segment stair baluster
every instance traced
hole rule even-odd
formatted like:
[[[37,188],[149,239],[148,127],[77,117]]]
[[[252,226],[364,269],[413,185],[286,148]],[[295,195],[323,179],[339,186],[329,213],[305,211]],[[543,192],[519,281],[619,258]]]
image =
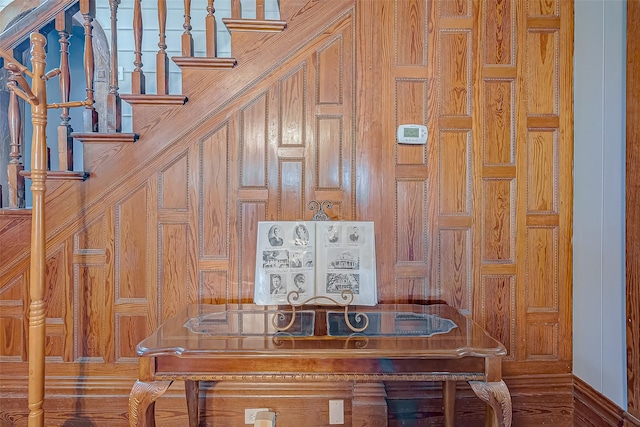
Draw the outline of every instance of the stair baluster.
[[[265,0],[256,0],[256,14],[255,19],[258,20],[265,20]]]
[[[110,58],[110,77],[109,92],[107,96],[107,133],[121,132],[122,128],[121,100],[118,91],[118,60],[117,37],[117,11],[120,0],[109,0],[110,12],[111,43]]]
[[[158,44],[159,50],[156,56],[156,64],[157,94],[169,94],[169,66],[168,57],[166,51],[167,46],[166,41],[166,32],[167,10],[166,0],[158,0],[158,13],[159,35],[159,42]]]
[[[242,17],[241,4],[241,0],[231,0],[231,15],[232,19],[241,19]]]
[[[95,0],[80,0],[80,11],[84,19],[85,38],[84,55],[84,66],[85,72],[87,100],[94,101],[94,93],[95,67],[93,49],[93,38],[92,31],[93,27],[92,22],[95,15]],[[85,107],[83,118],[84,120],[84,130],[90,132],[98,132],[98,114],[94,107],[93,102]]]
[[[145,77],[142,68],[143,65],[142,60],[142,48],[143,26],[141,6],[141,0],[135,0],[134,5],[133,30],[134,30],[135,55],[134,64],[135,67],[132,73],[132,94],[146,94],[145,81]]]
[[[71,17],[65,12],[60,12],[55,19],[55,28],[59,35],[60,53],[60,68],[59,83],[61,102],[66,103],[70,101],[71,79],[69,63],[69,39],[72,26]],[[70,134],[73,132],[70,123],[69,107],[62,107],[60,117],[62,121],[58,127],[58,146],[59,170],[65,170],[69,171],[73,170],[73,139]]]
[[[205,52],[207,57],[217,57],[216,40],[216,28],[215,15],[214,0],[208,0],[207,11],[207,15],[205,19],[206,48]]]
[[[194,47],[193,38],[191,32],[192,28],[191,23],[191,0],[184,0],[184,16],[185,20],[183,25],[184,31],[182,38],[182,57],[193,57],[194,53]]]
[[[22,143],[22,135],[21,130],[22,126],[20,108],[18,101],[18,95],[12,90],[9,95],[8,121],[9,125],[10,141],[10,149],[8,169],[8,208],[25,208],[25,194],[24,177],[20,174],[24,169],[24,165],[22,161],[21,147]],[[9,69],[9,85],[16,85],[14,73],[20,72]]]

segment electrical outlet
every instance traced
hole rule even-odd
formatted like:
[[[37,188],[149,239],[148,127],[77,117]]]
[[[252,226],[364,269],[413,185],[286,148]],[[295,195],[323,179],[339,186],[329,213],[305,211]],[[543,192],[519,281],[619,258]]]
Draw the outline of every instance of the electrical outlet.
[[[329,424],[344,424],[344,400],[329,400]]]
[[[245,409],[245,424],[254,424],[256,416],[257,413],[263,411],[269,411],[269,409],[267,408],[258,408],[254,409]]]

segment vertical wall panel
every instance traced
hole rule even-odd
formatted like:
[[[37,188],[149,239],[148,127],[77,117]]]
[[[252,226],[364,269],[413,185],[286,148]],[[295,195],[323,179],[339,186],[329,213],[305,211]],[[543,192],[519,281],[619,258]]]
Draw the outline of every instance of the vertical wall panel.
[[[557,130],[549,131],[533,131],[529,133],[527,140],[527,212],[552,213],[556,213],[558,208],[557,195],[558,165]]]
[[[439,276],[439,297],[445,300],[448,304],[470,313],[472,308],[471,271],[471,231],[468,229],[441,229],[439,232],[439,244],[438,248],[440,256],[440,261],[438,270]]]
[[[13,359],[17,361],[25,360],[26,358],[25,350],[26,345],[23,341],[24,334],[22,333],[23,329],[23,324],[21,316],[10,316],[2,315],[0,318],[0,330],[2,333],[0,336],[0,356],[9,360]]]
[[[513,179],[484,179],[483,184],[483,243],[482,250],[483,262],[513,263],[515,254],[515,184]]]
[[[526,349],[526,360],[556,360],[558,357],[558,323],[532,323],[527,325]]]
[[[126,359],[137,360],[136,345],[151,333],[147,329],[147,320],[146,316],[125,315],[119,315],[116,315],[116,330],[120,332],[116,336],[116,360]]]
[[[76,265],[74,275],[76,282],[74,294],[76,298],[74,305],[77,311],[75,319],[75,336],[76,340],[75,353],[75,358],[104,358],[105,333],[104,324],[106,312],[105,277],[104,267],[100,265]]]
[[[320,116],[316,118],[317,125],[316,148],[317,152],[316,179],[318,189],[327,190],[339,190],[342,185],[341,179],[342,175],[342,145],[343,125],[341,116]]]
[[[528,12],[528,17],[559,16],[559,2],[563,0],[527,0]]]
[[[266,155],[268,136],[267,115],[268,117],[268,102],[266,94],[264,94],[255,99],[241,110],[239,115],[241,132],[239,144],[240,144],[240,182],[242,187],[255,187],[264,188],[266,185]],[[223,139],[228,139],[228,124],[216,132],[216,134],[211,138],[218,139],[220,144]],[[226,171],[227,166],[223,167]]]
[[[556,227],[529,227],[527,231],[527,247],[526,290],[527,312],[537,311],[558,312],[558,233]]]
[[[484,0],[484,31],[483,50],[484,64],[489,65],[513,65],[514,61],[513,55],[515,50],[515,37],[514,33],[515,19],[515,3],[520,0]]]
[[[148,195],[146,187],[141,187],[116,205],[115,231],[116,259],[115,291],[117,300],[128,299],[139,299],[144,300],[146,296],[146,286],[148,282],[147,241],[148,220],[147,213],[150,208],[148,204]]]
[[[417,277],[402,277],[396,279],[395,294],[395,300],[399,303],[406,303],[419,302],[429,298],[427,291],[428,288],[427,277],[423,276]]]
[[[87,255],[94,254],[104,254],[106,235],[106,227],[104,216],[86,225],[83,229],[74,235],[74,254],[83,254]]]
[[[343,55],[343,47],[342,38],[338,37],[335,41],[318,51],[317,68],[317,104],[342,104],[343,98],[343,75],[342,70],[344,65],[342,61]]]
[[[279,98],[280,102],[280,144],[284,146],[299,145],[306,145],[305,131],[306,127],[306,109],[307,105],[306,100],[306,83],[307,77],[306,64],[303,65],[287,76],[280,81],[280,94]]]
[[[439,212],[442,214],[470,214],[470,196],[471,162],[470,133],[466,131],[454,132],[454,130],[440,133],[439,148],[439,175],[440,179],[439,198]]]
[[[238,232],[238,236],[246,236],[239,241],[239,274],[240,280],[238,294],[241,300],[249,302],[253,300],[255,269],[256,251],[257,229],[257,222],[266,220],[266,202],[262,201],[245,201],[240,203],[238,210],[239,218],[238,223],[240,224]]]
[[[427,101],[426,97],[427,79],[396,79],[396,86],[395,102],[396,106],[396,126],[402,124],[427,124]],[[397,156],[397,164],[405,164],[422,165],[426,163],[426,145],[410,145],[396,144]]]
[[[166,168],[160,172],[160,176],[159,180],[160,186],[160,195],[159,208],[166,209],[188,210],[188,190],[186,177],[188,176],[188,161],[186,156],[181,156]]]
[[[44,299],[46,304],[46,337],[45,354],[49,357],[54,356],[63,357],[65,353],[64,321],[68,310],[72,309],[67,305],[67,296],[70,292],[70,288],[67,285],[71,278],[67,267],[68,259],[64,244],[56,249],[49,252],[47,257],[45,266],[46,286]]]
[[[484,165],[502,165],[513,164],[515,160],[515,93],[513,80],[484,80],[483,85],[483,99],[482,118],[484,124],[482,128],[483,160]]]
[[[303,217],[304,191],[305,187],[304,172],[304,165],[303,160],[280,161],[280,168],[281,172],[280,181],[280,189],[279,218],[282,220],[298,220]]]
[[[46,315],[46,319],[61,319],[65,317],[66,309],[66,296],[69,291],[66,285],[70,278],[67,269],[67,258],[64,246],[62,246],[53,251],[49,249],[45,265],[46,287],[45,291]]]
[[[439,45],[440,57],[438,73],[440,84],[439,94],[440,98],[439,106],[441,115],[448,116],[469,116],[471,112],[471,48],[471,31],[459,30],[461,31],[444,31],[440,32]],[[441,2],[447,4],[450,2]]]
[[[187,305],[188,299],[187,291],[188,287],[188,255],[187,251],[189,239],[188,227],[184,224],[161,224],[159,227],[159,237],[161,248],[161,252],[159,255],[159,280],[161,300],[159,306],[159,315],[162,320],[176,314]]]
[[[396,64],[399,66],[407,66],[426,65],[426,56],[427,42],[426,38],[427,30],[426,12],[427,2],[422,0],[395,1],[396,8],[395,37]]]
[[[24,314],[27,306],[28,286],[28,277],[26,271],[6,283],[0,289],[0,355],[4,360],[19,361],[26,360],[27,356],[24,330],[28,329],[28,320]]]
[[[425,221],[426,210],[426,182],[421,180],[407,180],[398,182],[396,186],[397,201],[395,214],[396,216],[396,255],[398,263],[409,262],[426,263],[426,237],[427,233]]]
[[[555,30],[542,31],[537,30],[528,32],[527,37],[527,72],[525,81],[527,86],[527,113],[531,115],[558,115],[559,73],[559,32]]]
[[[206,304],[225,304],[229,299],[227,272],[226,270],[215,271],[211,270],[205,271],[201,270],[199,284],[200,282],[199,302]]]
[[[107,332],[105,328],[105,316],[110,315],[109,306],[107,305],[105,259],[107,243],[107,217],[103,215],[86,226],[74,235],[74,272],[73,276],[74,284],[73,288],[74,326],[74,358],[89,358],[104,361]],[[132,198],[139,192],[134,192]],[[137,248],[130,248],[135,252]]]
[[[437,3],[440,8],[440,15],[443,17],[466,17],[470,16],[472,9],[471,0],[448,0],[444,1],[438,1]]]
[[[200,225],[201,231],[199,235],[201,244],[201,258],[226,258],[228,254],[228,223],[229,219],[228,204],[228,185],[229,181],[228,162],[229,155],[228,138],[228,128],[224,126],[200,141],[200,158],[207,160],[201,162],[200,179]],[[264,117],[262,117],[262,123],[264,123]]]
[[[515,276],[487,275],[482,277],[482,289],[483,325],[490,335],[499,341],[504,345],[508,352],[507,359],[515,359],[515,343]]]

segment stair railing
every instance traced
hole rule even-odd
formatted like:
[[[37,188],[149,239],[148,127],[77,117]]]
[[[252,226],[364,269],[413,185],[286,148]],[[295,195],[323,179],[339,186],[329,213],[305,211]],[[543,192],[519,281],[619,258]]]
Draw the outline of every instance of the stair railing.
[[[69,39],[72,34],[73,14],[84,28],[84,59],[83,63],[87,103],[82,114],[83,130],[75,133],[70,124],[71,115],[67,107],[62,107],[61,121],[57,131],[57,171],[48,171],[48,179],[81,180],[88,178],[88,173],[74,170],[78,162],[74,162],[73,143],[74,138],[84,143],[99,142],[123,143],[136,141],[138,135],[122,133],[122,99],[130,104],[179,105],[187,101],[183,95],[171,95],[169,85],[169,58],[181,68],[229,69],[236,65],[235,57],[218,57],[215,8],[214,0],[207,0],[204,22],[192,19],[192,0],[184,0],[184,13],[183,32],[178,43],[167,38],[167,0],[157,0],[158,37],[158,49],[155,60],[150,69],[156,76],[156,94],[147,94],[143,64],[143,49],[142,40],[145,35],[141,0],[133,0],[133,70],[130,75],[131,83],[131,94],[120,95],[118,84],[118,36],[117,19],[118,9],[123,7],[120,0],[48,0],[33,11],[42,10],[50,22],[28,15],[24,18],[28,22],[34,22],[34,30],[47,31],[51,27],[58,32],[60,49],[59,80],[61,106],[68,103],[72,86],[70,65]],[[10,154],[7,168],[8,208],[24,208],[26,199],[24,177],[29,175],[23,164],[22,121],[18,104],[21,100],[12,92],[7,115],[10,126]],[[230,11],[230,16],[221,20],[230,31],[282,31],[287,24],[283,21],[265,19],[265,0],[224,0],[223,8]],[[94,20],[99,18],[108,23],[110,30],[110,39],[108,93],[99,94],[95,92]],[[15,34],[25,31],[22,24],[0,34],[0,48],[6,40],[12,50],[21,43]],[[205,53],[197,56],[193,34],[195,24],[204,34],[205,45],[198,48]],[[99,95],[106,105],[106,118],[99,122],[94,100]],[[109,16],[96,17],[96,1],[109,1]],[[181,56],[169,57],[169,45],[173,42]],[[255,17],[243,17],[241,11],[255,9]],[[100,130],[97,123],[106,123],[106,128]],[[14,73],[10,70],[10,81]]]

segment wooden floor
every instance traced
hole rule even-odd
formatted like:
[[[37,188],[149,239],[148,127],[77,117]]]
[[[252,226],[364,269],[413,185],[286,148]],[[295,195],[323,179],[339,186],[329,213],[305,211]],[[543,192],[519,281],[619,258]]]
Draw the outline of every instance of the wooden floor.
[[[124,427],[129,425],[127,416],[128,400],[127,396],[109,396],[78,399],[49,396],[45,402],[46,426],[79,427],[93,426]],[[574,424],[572,389],[552,385],[547,388],[543,387],[536,388],[530,387],[526,390],[512,390],[513,427],[544,426],[598,426],[581,421]],[[414,385],[388,387],[388,427],[443,426],[442,400],[439,396],[440,392],[437,385],[424,385],[416,390]],[[176,382],[156,404],[157,427],[178,427],[188,425],[182,384]],[[456,405],[456,426],[471,427],[484,427],[484,407],[482,402],[474,396],[469,386],[459,384]],[[314,426],[320,412],[315,401],[307,407],[299,405],[291,406],[286,405],[287,397],[275,400],[280,407],[273,408],[278,415],[277,427],[303,427]],[[214,426],[214,407],[216,419],[215,427],[244,427],[244,405],[217,407],[214,400],[207,397],[201,400],[201,406],[206,412],[202,426]],[[0,427],[27,426],[27,399],[3,398],[0,405]],[[345,404],[345,421],[350,417],[350,404]],[[427,397],[419,399],[406,397],[410,393]],[[344,426],[352,425],[348,421]],[[269,406],[274,404],[272,399]]]

